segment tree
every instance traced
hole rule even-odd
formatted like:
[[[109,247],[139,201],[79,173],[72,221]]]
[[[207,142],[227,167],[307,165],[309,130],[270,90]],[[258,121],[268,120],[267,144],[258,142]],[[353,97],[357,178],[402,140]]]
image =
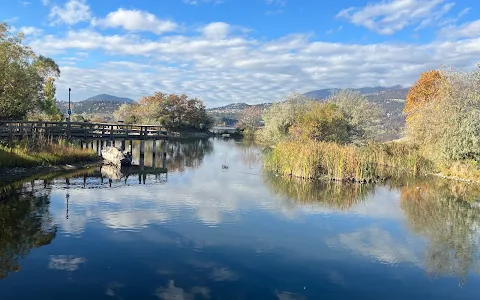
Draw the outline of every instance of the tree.
[[[441,73],[441,84],[436,92],[430,94],[429,98],[415,107],[407,121],[407,133],[409,138],[423,147],[425,153],[432,159],[440,163],[470,159],[480,162],[480,71],[462,72],[451,70],[445,70]]]
[[[43,110],[44,107],[48,108],[49,112],[56,114],[53,110],[54,95],[55,91],[53,84],[54,77],[58,77],[60,73],[58,66],[52,59],[41,56],[37,57],[31,49],[23,44],[24,37],[22,33],[12,33],[10,27],[5,23],[0,23],[0,119],[22,119],[26,117],[29,112],[36,110]],[[49,103],[43,103],[47,97]],[[50,94],[46,97],[47,89]]]
[[[42,109],[46,114],[50,120],[55,121],[59,121],[61,118],[61,113],[57,106],[56,105],[56,98],[55,96],[56,92],[56,88],[54,84],[55,79],[51,77],[46,80],[47,81],[45,85],[45,99],[42,104],[41,107]]]
[[[407,119],[413,115],[417,111],[419,107],[437,98],[440,92],[442,85],[443,77],[441,73],[437,70],[431,70],[421,74],[420,77],[414,85],[410,89],[407,95],[404,111],[407,115]]]
[[[255,133],[256,129],[260,126],[262,118],[262,112],[260,108],[255,106],[250,106],[248,107],[247,107],[241,112],[239,120],[239,127],[243,129],[244,130],[246,135],[250,135],[252,138]]]
[[[275,103],[267,110],[263,113],[264,126],[261,132],[261,140],[267,143],[276,144],[288,138],[290,129],[295,122],[297,117],[305,113],[308,109],[308,104],[310,103],[310,99],[301,94],[290,94],[285,101]]]
[[[348,90],[342,90],[332,95],[328,101],[338,106],[345,116],[346,120],[349,124],[350,128],[350,140],[354,142],[364,142],[368,140],[373,139],[377,136],[380,130],[380,122],[383,112],[379,106],[374,103],[369,102],[365,96],[356,91]]]
[[[347,120],[345,115],[338,106],[332,103],[320,103],[312,101],[309,105],[309,109],[303,114],[298,117],[291,130],[291,136],[296,140],[305,140],[328,141],[342,143],[346,143],[350,141],[350,131],[351,127]]]
[[[191,99],[185,94],[180,95],[174,94],[167,94],[156,92],[154,95],[142,97],[138,104],[126,105],[122,105],[114,114],[117,120],[122,120],[128,123],[133,123],[156,124],[175,129],[184,128],[188,128],[205,129],[212,125],[212,120],[208,117],[202,101],[195,98]]]

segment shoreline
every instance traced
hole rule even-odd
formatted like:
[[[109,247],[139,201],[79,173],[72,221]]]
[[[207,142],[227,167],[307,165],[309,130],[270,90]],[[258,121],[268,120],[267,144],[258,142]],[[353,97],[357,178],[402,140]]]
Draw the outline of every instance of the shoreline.
[[[46,166],[24,167],[18,167],[6,168],[0,169],[1,174],[0,177],[0,183],[4,183],[8,184],[14,181],[21,180],[30,177],[47,174],[55,172],[66,172],[95,167],[98,167],[102,165],[102,161],[99,156],[99,159],[95,161],[87,161],[79,163],[73,164],[66,164]]]

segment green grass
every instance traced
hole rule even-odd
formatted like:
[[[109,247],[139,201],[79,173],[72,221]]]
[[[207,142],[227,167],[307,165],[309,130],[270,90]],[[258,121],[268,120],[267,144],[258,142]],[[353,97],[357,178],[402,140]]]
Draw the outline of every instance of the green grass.
[[[426,172],[430,167],[430,163],[420,155],[418,148],[412,145],[400,143],[372,143],[364,146],[346,145],[340,145],[336,143],[309,141],[304,142],[294,141],[280,143],[266,155],[265,166],[270,170],[283,175],[288,175],[308,179],[326,178],[331,180],[344,181],[357,181],[372,182],[387,178],[396,173],[405,173],[415,175]]]
[[[82,149],[73,145],[60,141],[56,142],[44,140],[38,140],[34,142],[30,141],[22,142],[12,147],[4,146],[0,146],[0,169],[16,167],[25,167],[48,166],[63,164],[71,164],[97,160],[98,158],[95,152],[90,149]]]

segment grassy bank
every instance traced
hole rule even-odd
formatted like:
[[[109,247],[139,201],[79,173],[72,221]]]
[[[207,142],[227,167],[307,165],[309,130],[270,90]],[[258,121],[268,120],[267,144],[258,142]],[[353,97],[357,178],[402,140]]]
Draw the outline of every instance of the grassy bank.
[[[431,164],[420,155],[417,147],[401,143],[372,143],[361,147],[353,145],[341,145],[331,142],[303,141],[289,141],[280,143],[266,154],[265,166],[269,169],[280,174],[309,179],[325,178],[330,180],[345,181],[373,182],[387,178],[396,173],[403,173],[415,175],[426,172],[431,168]]]
[[[82,149],[73,145],[66,143],[62,141],[56,142],[44,140],[38,140],[36,141],[24,141],[12,147],[4,146],[6,145],[0,146],[0,169],[18,167],[25,167],[48,166],[62,164],[71,164],[98,160],[98,157],[94,151],[90,149]]]

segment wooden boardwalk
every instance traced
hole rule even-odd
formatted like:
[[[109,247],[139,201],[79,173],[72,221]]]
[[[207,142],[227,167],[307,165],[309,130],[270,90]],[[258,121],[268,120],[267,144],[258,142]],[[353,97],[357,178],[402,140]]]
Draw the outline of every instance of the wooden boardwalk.
[[[7,140],[11,141],[24,139],[36,135],[43,135],[48,137],[52,137],[74,139],[87,141],[88,140],[168,140],[168,133],[161,126],[149,125],[138,125],[120,124],[98,123],[76,122],[55,122],[25,121],[0,121],[0,140]]]

